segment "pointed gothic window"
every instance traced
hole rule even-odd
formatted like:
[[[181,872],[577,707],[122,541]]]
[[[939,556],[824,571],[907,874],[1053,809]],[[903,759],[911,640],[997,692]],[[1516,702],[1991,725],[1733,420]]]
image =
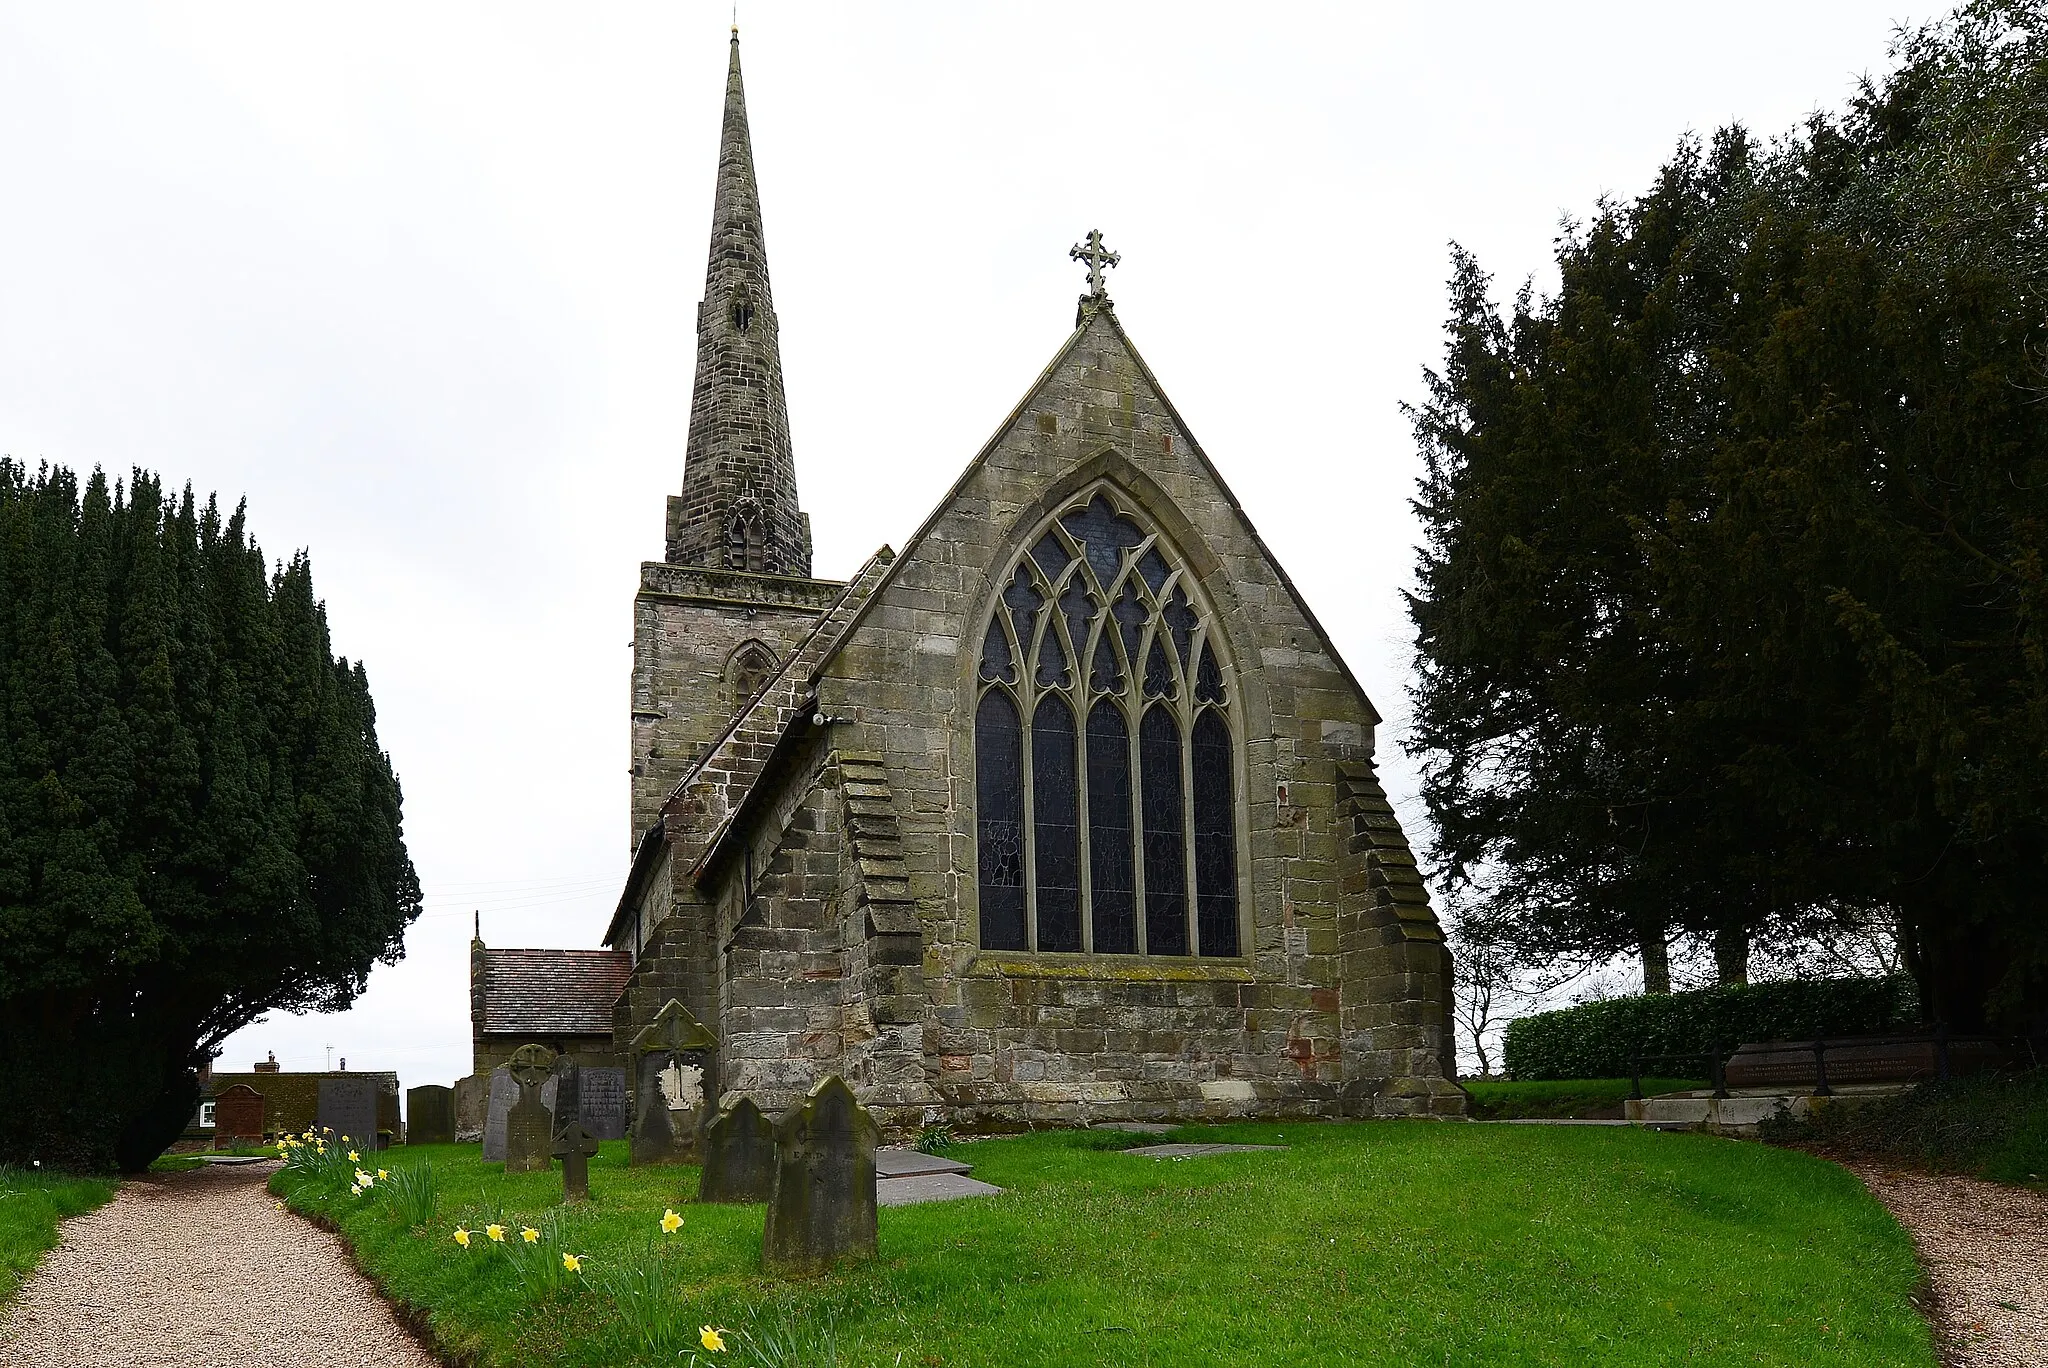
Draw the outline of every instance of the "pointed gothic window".
[[[1218,653],[1215,627],[1175,551],[1111,490],[1101,487],[1043,524],[1000,580],[999,602],[986,624],[976,672],[975,775],[980,944],[990,950],[1232,957],[1241,955],[1236,750],[1229,714],[1228,667]]]

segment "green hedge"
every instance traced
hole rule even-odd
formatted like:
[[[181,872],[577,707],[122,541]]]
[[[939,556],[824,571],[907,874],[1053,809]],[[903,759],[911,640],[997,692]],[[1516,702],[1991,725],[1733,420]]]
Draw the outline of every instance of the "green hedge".
[[[1510,1022],[1505,1033],[1505,1064],[1509,1077],[1526,1080],[1628,1077],[1635,1056],[1732,1049],[1744,1042],[1910,1031],[1920,1026],[1917,992],[1909,976],[1887,978],[1803,980],[1620,998],[1529,1016]],[[1665,1061],[1645,1068],[1660,1074],[1686,1071]]]

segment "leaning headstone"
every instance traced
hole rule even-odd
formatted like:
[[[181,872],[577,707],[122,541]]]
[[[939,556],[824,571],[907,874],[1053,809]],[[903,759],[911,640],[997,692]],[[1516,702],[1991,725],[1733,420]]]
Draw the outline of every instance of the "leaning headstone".
[[[775,1123],[776,1157],[764,1238],[764,1265],[773,1272],[805,1275],[826,1270],[842,1259],[874,1257],[877,1253],[876,1156],[880,1129],[843,1080],[834,1074],[813,1086],[803,1103]]]
[[[360,1150],[374,1149],[377,1141],[377,1079],[369,1075],[327,1076],[318,1079],[316,1127],[333,1132],[338,1137],[347,1137],[351,1146]]]
[[[748,1097],[744,1096],[709,1122],[704,1131],[704,1158],[698,1200],[711,1203],[752,1203],[769,1201],[775,1169],[775,1134],[774,1125]]]
[[[579,1069],[578,1120],[593,1137],[601,1141],[624,1139],[627,1133],[625,1069],[607,1066],[584,1066]]]
[[[545,1171],[549,1166],[553,1135],[551,1117],[541,1098],[542,1085],[549,1079],[555,1059],[554,1052],[539,1044],[528,1044],[514,1052],[507,1070],[519,1094],[507,1114],[505,1134],[505,1173]]]
[[[585,1201],[589,1198],[587,1171],[588,1160],[598,1154],[598,1141],[573,1117],[564,1129],[556,1135],[552,1148],[553,1155],[563,1161],[564,1203]]]
[[[489,1162],[503,1162],[505,1158],[507,1126],[510,1112],[518,1097],[518,1086],[512,1079],[509,1066],[501,1065],[493,1069],[489,1077],[489,1090],[482,1142],[482,1157]]]
[[[717,1095],[708,1076],[717,1039],[677,999],[670,999],[652,1022],[635,1037],[631,1051],[637,1067],[637,1084],[630,1156],[632,1165],[698,1162],[706,1098]]]
[[[229,1148],[235,1141],[261,1141],[265,1128],[265,1098],[250,1085],[238,1083],[216,1094],[215,1145],[217,1149]]]
[[[443,1085],[424,1085],[407,1090],[406,1095],[406,1139],[408,1144],[447,1144],[455,1142],[456,1130],[454,1094],[452,1089]]]

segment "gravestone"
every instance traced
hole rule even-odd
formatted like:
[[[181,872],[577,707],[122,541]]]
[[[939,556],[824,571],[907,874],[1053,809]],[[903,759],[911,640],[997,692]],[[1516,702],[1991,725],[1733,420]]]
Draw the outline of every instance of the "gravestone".
[[[564,1203],[588,1201],[587,1162],[598,1153],[598,1141],[576,1120],[572,1118],[554,1140],[552,1154],[563,1161],[564,1189]]]
[[[750,1098],[743,1096],[731,1107],[723,1110],[705,1127],[703,1168],[698,1201],[713,1203],[751,1203],[768,1201],[772,1191],[775,1162],[775,1127]]]
[[[482,1144],[482,1157],[489,1162],[503,1162],[505,1158],[507,1123],[511,1109],[518,1097],[518,1088],[511,1078],[509,1066],[501,1065],[491,1070]]]
[[[458,1143],[477,1143],[482,1140],[486,1126],[490,1080],[490,1074],[471,1074],[456,1081],[453,1090],[453,1102],[456,1139]]]
[[[558,1136],[570,1125],[578,1121],[580,1113],[580,1067],[571,1056],[564,1054],[557,1057],[551,1076],[543,1090],[543,1100],[551,1115],[551,1136]]]
[[[776,1121],[774,1178],[767,1210],[763,1252],[765,1266],[772,1272],[796,1275],[825,1271],[844,1258],[871,1258],[877,1254],[876,1151],[880,1137],[878,1126],[843,1080],[834,1074],[812,1087],[803,1104]]]
[[[630,1049],[638,1071],[630,1157],[631,1165],[698,1162],[701,1134],[706,1118],[706,1100],[717,1095],[710,1073],[717,1038],[677,1000],[669,999],[652,1023],[636,1036]]]
[[[215,1095],[215,1148],[227,1148],[235,1140],[261,1141],[265,1130],[265,1100],[263,1095],[247,1084],[236,1084]]]
[[[539,1044],[527,1044],[515,1051],[508,1067],[509,1076],[519,1092],[506,1116],[505,1137],[505,1173],[516,1173],[547,1170],[552,1147],[552,1119],[541,1097],[543,1086],[549,1079],[555,1060],[554,1052]]]
[[[332,1131],[336,1137],[347,1137],[350,1147],[360,1150],[373,1150],[377,1142],[377,1079],[370,1075],[328,1076],[318,1079],[316,1128]]]
[[[444,1085],[424,1085],[407,1090],[406,1098],[406,1138],[408,1144],[454,1144],[456,1135],[454,1090]]]
[[[627,1133],[626,1074],[623,1068],[604,1066],[583,1066],[579,1075],[579,1109],[577,1118],[592,1137],[600,1141],[624,1139]]]

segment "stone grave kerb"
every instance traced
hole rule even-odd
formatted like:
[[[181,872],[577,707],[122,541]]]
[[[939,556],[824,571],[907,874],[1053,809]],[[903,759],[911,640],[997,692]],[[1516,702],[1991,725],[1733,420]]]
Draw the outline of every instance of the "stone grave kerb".
[[[671,998],[648,1026],[634,1036],[629,1051],[636,1064],[634,1117],[630,1132],[630,1165],[697,1162],[701,1153],[701,1138],[709,1101],[717,1096],[713,1075],[717,1037],[678,1000]],[[689,1088],[685,1070],[695,1070],[694,1096],[670,1096],[662,1085],[665,1073]],[[679,1122],[670,1116],[672,1108],[685,1113]]]
[[[775,1169],[775,1124],[762,1113],[750,1097],[743,1096],[707,1123],[704,1135],[704,1156],[698,1201],[712,1203],[758,1203],[770,1200]]]
[[[776,1158],[763,1245],[764,1267],[784,1275],[805,1275],[825,1271],[843,1259],[874,1258],[878,1250],[876,1202],[876,1152],[880,1139],[879,1127],[842,1078],[832,1075],[813,1086],[803,1103],[775,1123]]]
[[[552,1118],[541,1096],[541,1090],[552,1074],[556,1058],[555,1052],[540,1044],[529,1044],[518,1047],[509,1061],[508,1071],[519,1092],[507,1117],[505,1157],[505,1173],[544,1171],[549,1167],[553,1135]]]

